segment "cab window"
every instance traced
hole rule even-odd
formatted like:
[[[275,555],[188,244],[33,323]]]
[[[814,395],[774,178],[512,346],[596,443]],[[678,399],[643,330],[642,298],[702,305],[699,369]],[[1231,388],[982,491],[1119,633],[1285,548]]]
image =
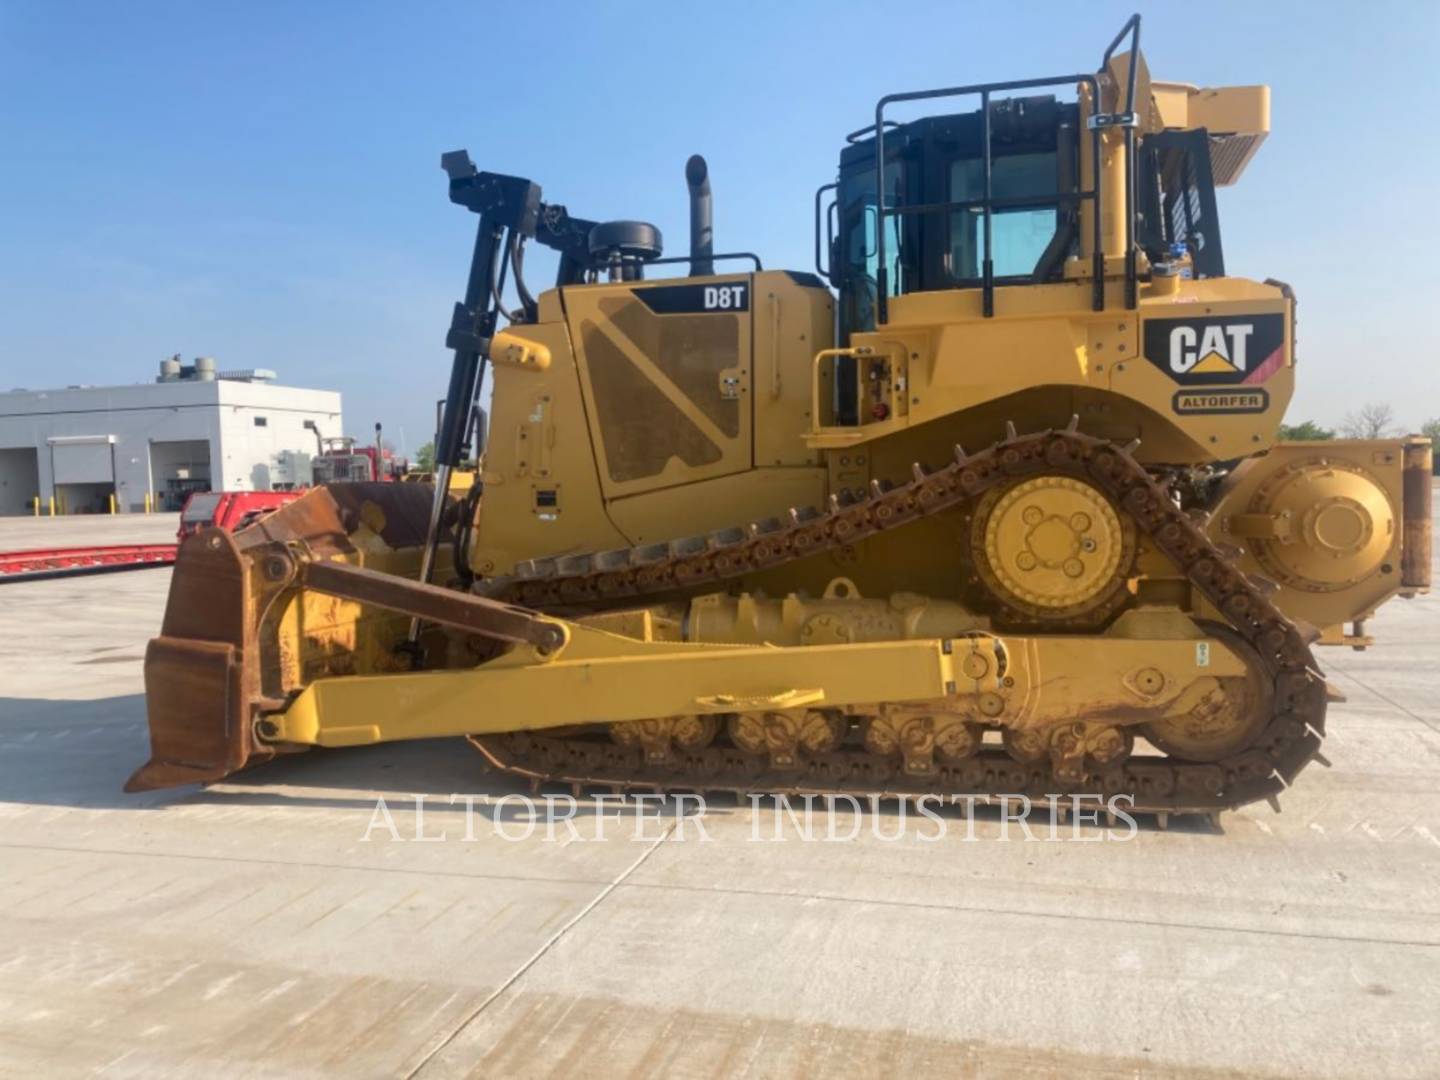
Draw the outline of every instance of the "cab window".
[[[844,179],[840,193],[844,268],[844,278],[841,285],[843,323],[849,331],[874,329],[878,285],[879,249],[877,237],[877,210],[874,192],[874,172],[863,167]],[[887,213],[884,226],[886,231],[887,293],[891,296],[899,295],[902,287],[900,217]],[[885,171],[887,209],[902,203],[900,184],[902,173],[900,163],[891,163]]]
[[[1056,234],[1059,216],[1054,206],[1025,207],[1021,205],[995,208],[991,216],[993,273],[997,278],[1030,276]],[[1052,151],[998,156],[992,159],[992,199],[1028,198],[1055,198],[1057,182],[1056,154]],[[949,275],[955,281],[974,281],[982,277],[984,252],[983,212],[978,208],[954,210],[951,220],[949,255]],[[966,157],[952,161],[949,178],[949,201],[976,201],[984,199],[983,159]]]

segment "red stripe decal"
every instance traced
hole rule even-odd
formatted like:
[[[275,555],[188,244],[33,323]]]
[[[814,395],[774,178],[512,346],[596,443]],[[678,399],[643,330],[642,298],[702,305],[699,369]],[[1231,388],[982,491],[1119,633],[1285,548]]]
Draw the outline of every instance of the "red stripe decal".
[[[1243,381],[1244,384],[1256,384],[1265,382],[1283,366],[1284,354],[1284,348],[1282,344],[1272,351],[1263,362],[1245,377]]]

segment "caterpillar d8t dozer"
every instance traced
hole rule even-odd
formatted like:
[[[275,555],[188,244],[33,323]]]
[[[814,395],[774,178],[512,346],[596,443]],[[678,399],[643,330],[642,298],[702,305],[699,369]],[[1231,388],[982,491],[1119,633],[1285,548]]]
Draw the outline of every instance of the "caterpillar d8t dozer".
[[[870,794],[1130,796],[1139,811],[1212,813],[1276,795],[1320,752],[1328,694],[1313,645],[1366,646],[1365,619],[1387,600],[1429,587],[1431,448],[1425,439],[1279,443],[1276,431],[1296,384],[1295,299],[1286,284],[1228,276],[1214,189],[1235,182],[1268,134],[1266,87],[1203,89],[1150,77],[1134,18],[1091,73],[888,95],[841,149],[837,179],[816,192],[816,272],[764,271],[756,257],[714,251],[706,163],[690,159],[691,250],[662,259],[659,230],[640,221],[582,221],[525,179],[477,171],[464,151],[443,156],[452,201],[479,215],[468,288],[448,330],[454,361],[438,442],[435,484],[339,484],[316,489],[237,535],[205,530],[181,548],[162,629],[145,660],[152,757],[130,780],[132,790],[216,779],[285,752],[463,735],[496,767],[538,780],[642,788]],[[559,252],[556,286],[535,296],[525,285],[523,251],[538,243]],[[455,499],[450,471],[484,449],[479,483]],[[494,373],[488,437],[481,447],[477,406],[487,370]]]

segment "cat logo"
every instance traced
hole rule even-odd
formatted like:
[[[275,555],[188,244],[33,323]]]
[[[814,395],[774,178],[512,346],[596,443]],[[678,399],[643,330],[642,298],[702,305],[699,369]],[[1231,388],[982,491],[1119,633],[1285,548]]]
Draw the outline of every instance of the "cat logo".
[[[1246,371],[1247,339],[1255,332],[1253,323],[1242,323],[1224,327],[1213,325],[1202,328],[1186,325],[1175,326],[1170,333],[1169,352],[1170,370],[1176,374],[1183,374],[1192,370],[1201,373],[1227,374]]]
[[[1284,315],[1277,314],[1201,317],[1180,319],[1151,319],[1145,321],[1143,331],[1144,354],[1149,361],[1176,382],[1185,385],[1262,384],[1286,363]]]

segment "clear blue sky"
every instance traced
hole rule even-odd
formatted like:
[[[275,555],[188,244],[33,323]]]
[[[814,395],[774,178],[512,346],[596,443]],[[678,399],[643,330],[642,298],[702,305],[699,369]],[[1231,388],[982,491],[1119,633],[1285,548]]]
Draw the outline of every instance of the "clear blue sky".
[[[464,281],[474,217],[447,202],[439,153],[466,146],[481,167],[531,177],[554,200],[589,218],[638,217],[660,224],[672,254],[682,253],[686,224],[683,161],[700,150],[712,164],[718,247],[756,249],[771,267],[811,266],[811,195],[833,173],[842,134],[865,123],[882,92],[1090,68],[1133,5],[988,3],[543,3],[78,3],[2,0],[0,21],[0,387],[143,381],[170,352],[215,355],[225,367],[273,366],[285,382],[343,390],[348,428],[363,434],[377,418],[413,448],[426,439],[449,366],[442,337]],[[1239,185],[1220,195],[1230,272],[1290,281],[1300,294],[1300,391],[1290,417],[1336,421],[1360,400],[1389,400],[1406,428],[1440,413],[1435,304],[1423,299],[1435,274],[1440,145],[1433,122],[1439,4],[1246,3],[1146,5],[1145,52],[1156,77],[1215,85],[1269,82],[1274,92],[1273,133]]]

